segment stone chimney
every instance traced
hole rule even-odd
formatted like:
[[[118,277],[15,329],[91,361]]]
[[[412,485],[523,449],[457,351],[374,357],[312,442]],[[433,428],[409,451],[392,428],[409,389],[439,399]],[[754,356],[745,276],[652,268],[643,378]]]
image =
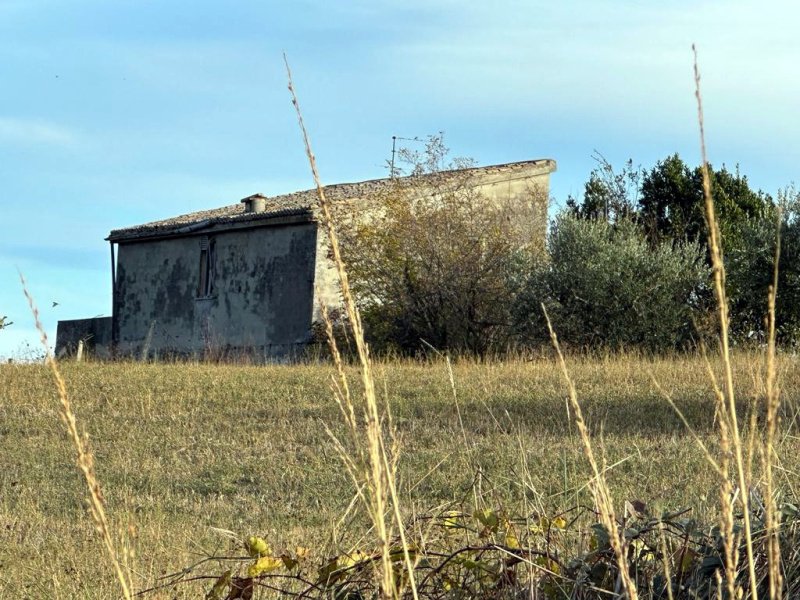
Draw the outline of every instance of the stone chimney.
[[[256,213],[265,211],[266,207],[266,197],[260,194],[255,194],[240,200],[245,206],[245,213]]]

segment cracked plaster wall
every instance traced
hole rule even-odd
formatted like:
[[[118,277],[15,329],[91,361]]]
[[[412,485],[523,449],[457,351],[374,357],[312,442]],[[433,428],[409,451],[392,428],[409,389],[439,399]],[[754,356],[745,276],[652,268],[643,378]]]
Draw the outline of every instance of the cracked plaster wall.
[[[315,223],[297,224],[218,232],[208,236],[214,243],[214,287],[210,298],[198,298],[200,270],[200,235],[119,244],[118,254],[116,304],[117,326],[117,352],[123,355],[165,356],[170,354],[235,356],[237,352],[257,358],[283,357],[296,352],[308,339],[311,325],[317,228]]]

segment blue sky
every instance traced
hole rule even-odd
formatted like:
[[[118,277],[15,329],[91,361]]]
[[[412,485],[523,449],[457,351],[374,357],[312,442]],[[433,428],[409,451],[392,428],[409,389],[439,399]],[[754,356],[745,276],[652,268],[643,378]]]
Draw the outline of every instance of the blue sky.
[[[111,229],[231,203],[258,191],[269,195],[312,187],[288,93],[281,54],[287,52],[324,181],[330,183],[383,177],[393,135],[412,137],[443,131],[454,154],[488,164],[547,157],[559,163],[550,188],[557,203],[580,191],[598,150],[616,165],[630,158],[646,167],[676,150],[690,163],[699,161],[690,46],[696,42],[700,53],[710,161],[740,166],[753,185],[771,193],[798,178],[800,65],[800,5],[787,1],[537,1],[365,0],[303,1],[0,0],[0,312],[15,323],[0,333],[0,357],[25,357],[39,348],[16,271],[24,273],[52,337],[57,320],[110,314],[110,257],[105,237]]]

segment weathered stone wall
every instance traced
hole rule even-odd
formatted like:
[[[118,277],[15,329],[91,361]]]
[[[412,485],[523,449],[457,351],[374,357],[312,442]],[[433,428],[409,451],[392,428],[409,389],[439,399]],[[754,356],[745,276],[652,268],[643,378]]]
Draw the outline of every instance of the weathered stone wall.
[[[171,354],[216,356],[232,358],[239,354],[255,358],[283,357],[297,352],[307,340],[311,328],[317,224],[305,223],[216,232],[210,235],[214,246],[214,287],[210,297],[198,298],[200,271],[200,235],[119,244],[115,314],[117,321],[117,352],[123,355],[167,356]]]

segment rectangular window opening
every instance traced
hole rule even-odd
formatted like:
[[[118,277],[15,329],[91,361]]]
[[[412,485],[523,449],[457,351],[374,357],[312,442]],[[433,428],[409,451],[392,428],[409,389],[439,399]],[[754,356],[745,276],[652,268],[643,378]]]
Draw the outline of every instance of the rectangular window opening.
[[[200,240],[200,256],[199,275],[198,290],[197,294],[198,298],[207,298],[212,296],[214,291],[214,240],[204,235]]]

